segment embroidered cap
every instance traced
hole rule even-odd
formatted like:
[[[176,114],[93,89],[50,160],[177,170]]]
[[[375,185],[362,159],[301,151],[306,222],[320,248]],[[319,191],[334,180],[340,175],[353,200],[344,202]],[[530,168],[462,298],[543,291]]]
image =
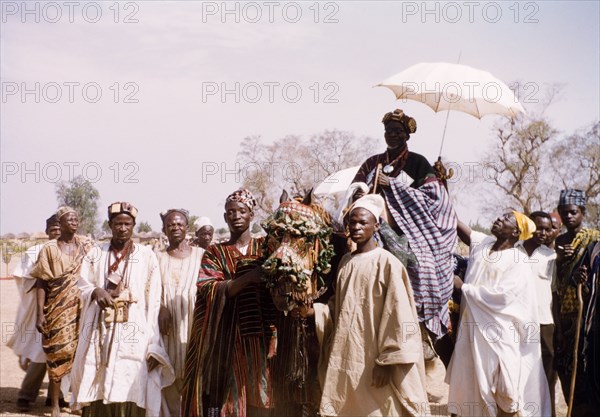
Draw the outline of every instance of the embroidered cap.
[[[57,211],[56,216],[59,221],[65,215],[71,213],[76,213],[76,210],[68,206],[61,206]]]
[[[415,133],[417,128],[416,120],[414,118],[410,117],[404,113],[402,109],[397,109],[392,112],[389,112],[384,115],[382,122],[385,125],[392,121],[396,121],[401,123],[406,130],[407,133],[410,134]]]
[[[586,199],[585,192],[581,190],[575,189],[565,189],[561,190],[559,198],[558,206],[566,205],[570,205],[585,206],[586,204]]]
[[[256,200],[250,191],[246,189],[241,188],[230,194],[226,199],[226,203],[231,202],[237,202],[241,203],[245,205],[252,211],[257,204]]]
[[[126,214],[130,216],[135,220],[137,216],[138,212],[137,208],[130,203],[126,202],[115,202],[108,206],[108,214],[109,220],[116,216],[120,214]]]

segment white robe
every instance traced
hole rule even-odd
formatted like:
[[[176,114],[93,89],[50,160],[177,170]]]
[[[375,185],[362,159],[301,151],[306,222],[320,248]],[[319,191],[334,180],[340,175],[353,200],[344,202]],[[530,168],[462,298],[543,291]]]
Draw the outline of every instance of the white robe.
[[[320,374],[323,391],[320,408],[321,416],[420,416],[428,414],[429,408],[426,391],[422,345],[418,318],[407,273],[400,261],[384,249],[377,248],[369,252],[353,255],[347,254],[340,263],[335,298],[327,305],[315,303],[315,322],[321,347]],[[376,388],[372,386],[372,371],[376,364],[393,367],[390,383],[384,387]]]
[[[15,320],[14,332],[6,344],[20,357],[22,361],[28,359],[32,362],[37,363],[46,363],[46,356],[42,347],[42,335],[36,330],[37,308],[37,296],[34,287],[36,279],[29,276],[30,271],[32,270],[37,260],[39,253],[45,244],[37,244],[27,249],[22,255],[21,262],[17,264],[12,274],[15,280],[21,299]]]
[[[100,247],[95,247],[87,255],[81,268],[80,286],[83,305],[80,326],[80,337],[71,375],[71,386],[73,393],[72,408],[78,410],[94,401],[101,400],[106,404],[113,403],[133,402],[139,407],[146,409],[146,415],[154,417],[159,415],[162,384],[171,384],[174,378],[173,369],[163,346],[158,329],[158,313],[160,305],[161,279],[157,258],[150,248],[135,244],[129,261],[124,279],[129,279],[129,289],[135,301],[129,305],[129,322],[117,323],[107,368],[101,364],[101,356],[106,358],[108,354],[113,325],[98,324],[101,311],[96,302],[90,300],[93,290],[104,285],[109,263],[115,260],[114,256],[109,257],[109,244],[105,243]],[[151,372],[147,372],[147,360],[151,355],[159,361],[160,365]],[[124,261],[118,270],[123,271]],[[104,347],[100,350],[100,339]],[[100,327],[103,333],[100,338]]]
[[[498,406],[507,413],[518,412],[520,416],[550,416],[550,403],[549,390],[541,358],[539,323],[537,317],[537,302],[534,283],[530,278],[530,265],[526,263],[523,254],[516,248],[493,252],[489,251],[497,238],[472,231],[469,264],[462,289],[461,316],[454,353],[448,367],[446,381],[449,385],[448,412],[463,416],[496,416]]]
[[[166,251],[162,251],[157,254],[160,267],[162,282],[162,304],[171,312],[171,332],[167,335],[162,335],[163,342],[175,372],[175,381],[172,387],[167,387],[163,393],[162,416],[179,415],[180,401],[179,397],[183,382],[185,367],[185,361],[187,346],[191,331],[197,288],[197,281],[204,249],[197,247],[191,247],[191,253],[189,257],[181,259],[170,256]]]
[[[514,245],[521,251],[525,262],[531,267],[531,278],[535,284],[535,292],[537,300],[539,323],[545,325],[554,323],[552,312],[552,293],[555,289],[556,263],[556,251],[542,244],[534,250],[531,256],[529,256],[524,246],[524,241],[519,241]]]

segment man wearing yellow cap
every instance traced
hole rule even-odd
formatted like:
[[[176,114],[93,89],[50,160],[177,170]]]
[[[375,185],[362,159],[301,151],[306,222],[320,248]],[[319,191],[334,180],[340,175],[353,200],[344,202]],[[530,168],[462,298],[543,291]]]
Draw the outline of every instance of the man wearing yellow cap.
[[[458,223],[458,237],[470,247],[470,256],[464,282],[455,277],[455,286],[462,290],[461,315],[454,353],[448,367],[446,380],[449,384],[448,412],[462,416],[514,416],[518,415],[547,416],[551,413],[550,398],[541,357],[537,316],[537,305],[532,295],[535,290],[533,280],[527,279],[531,274],[530,268],[519,248],[514,247],[518,240],[529,239],[536,225],[522,213],[508,212],[495,220],[491,229],[493,237],[474,231],[462,223]]]
[[[535,211],[529,215],[535,224],[535,231],[529,239],[519,241],[516,245],[522,252],[526,263],[528,263],[531,269],[530,279],[534,282],[535,296],[538,308],[538,321],[540,325],[540,339],[543,364],[550,391],[552,410],[551,416],[555,417],[554,394],[557,376],[554,367],[554,352],[553,343],[555,327],[552,312],[552,291],[555,286],[556,262],[556,253],[546,245],[553,231],[552,218],[548,213],[541,211]]]

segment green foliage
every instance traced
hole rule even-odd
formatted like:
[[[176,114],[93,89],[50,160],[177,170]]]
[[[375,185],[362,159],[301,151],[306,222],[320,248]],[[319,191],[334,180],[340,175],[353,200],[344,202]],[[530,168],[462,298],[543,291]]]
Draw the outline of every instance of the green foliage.
[[[229,231],[226,227],[222,227],[215,230],[215,234],[220,235],[224,235],[229,233]]]
[[[14,254],[18,254],[26,252],[29,246],[25,242],[18,240],[5,240],[0,240],[0,245],[2,248],[3,253]]]
[[[93,234],[96,229],[98,214],[98,203],[100,195],[97,189],[87,180],[82,176],[78,176],[69,181],[61,181],[56,186],[57,201],[59,206],[69,206],[75,209],[79,216],[80,221],[79,234]]]
[[[138,224],[137,231],[139,233],[144,233],[151,232],[152,230],[152,228],[149,222],[143,221]]]
[[[198,220],[199,216],[195,215],[190,215],[188,225],[188,233],[192,234],[193,235],[195,234],[197,230],[195,225],[194,223]]]

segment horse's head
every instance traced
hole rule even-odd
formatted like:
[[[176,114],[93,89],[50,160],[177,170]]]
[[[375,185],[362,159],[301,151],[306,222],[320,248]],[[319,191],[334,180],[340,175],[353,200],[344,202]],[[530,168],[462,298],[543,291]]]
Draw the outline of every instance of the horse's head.
[[[298,305],[309,304],[322,293],[319,288],[319,278],[328,273],[330,268],[329,262],[333,254],[333,249],[328,240],[332,231],[317,208],[295,201],[288,201],[282,203],[272,216],[261,224],[267,233],[265,242],[268,258],[263,264],[263,269],[267,277],[267,285],[270,289],[276,307],[282,311],[289,311]]]

